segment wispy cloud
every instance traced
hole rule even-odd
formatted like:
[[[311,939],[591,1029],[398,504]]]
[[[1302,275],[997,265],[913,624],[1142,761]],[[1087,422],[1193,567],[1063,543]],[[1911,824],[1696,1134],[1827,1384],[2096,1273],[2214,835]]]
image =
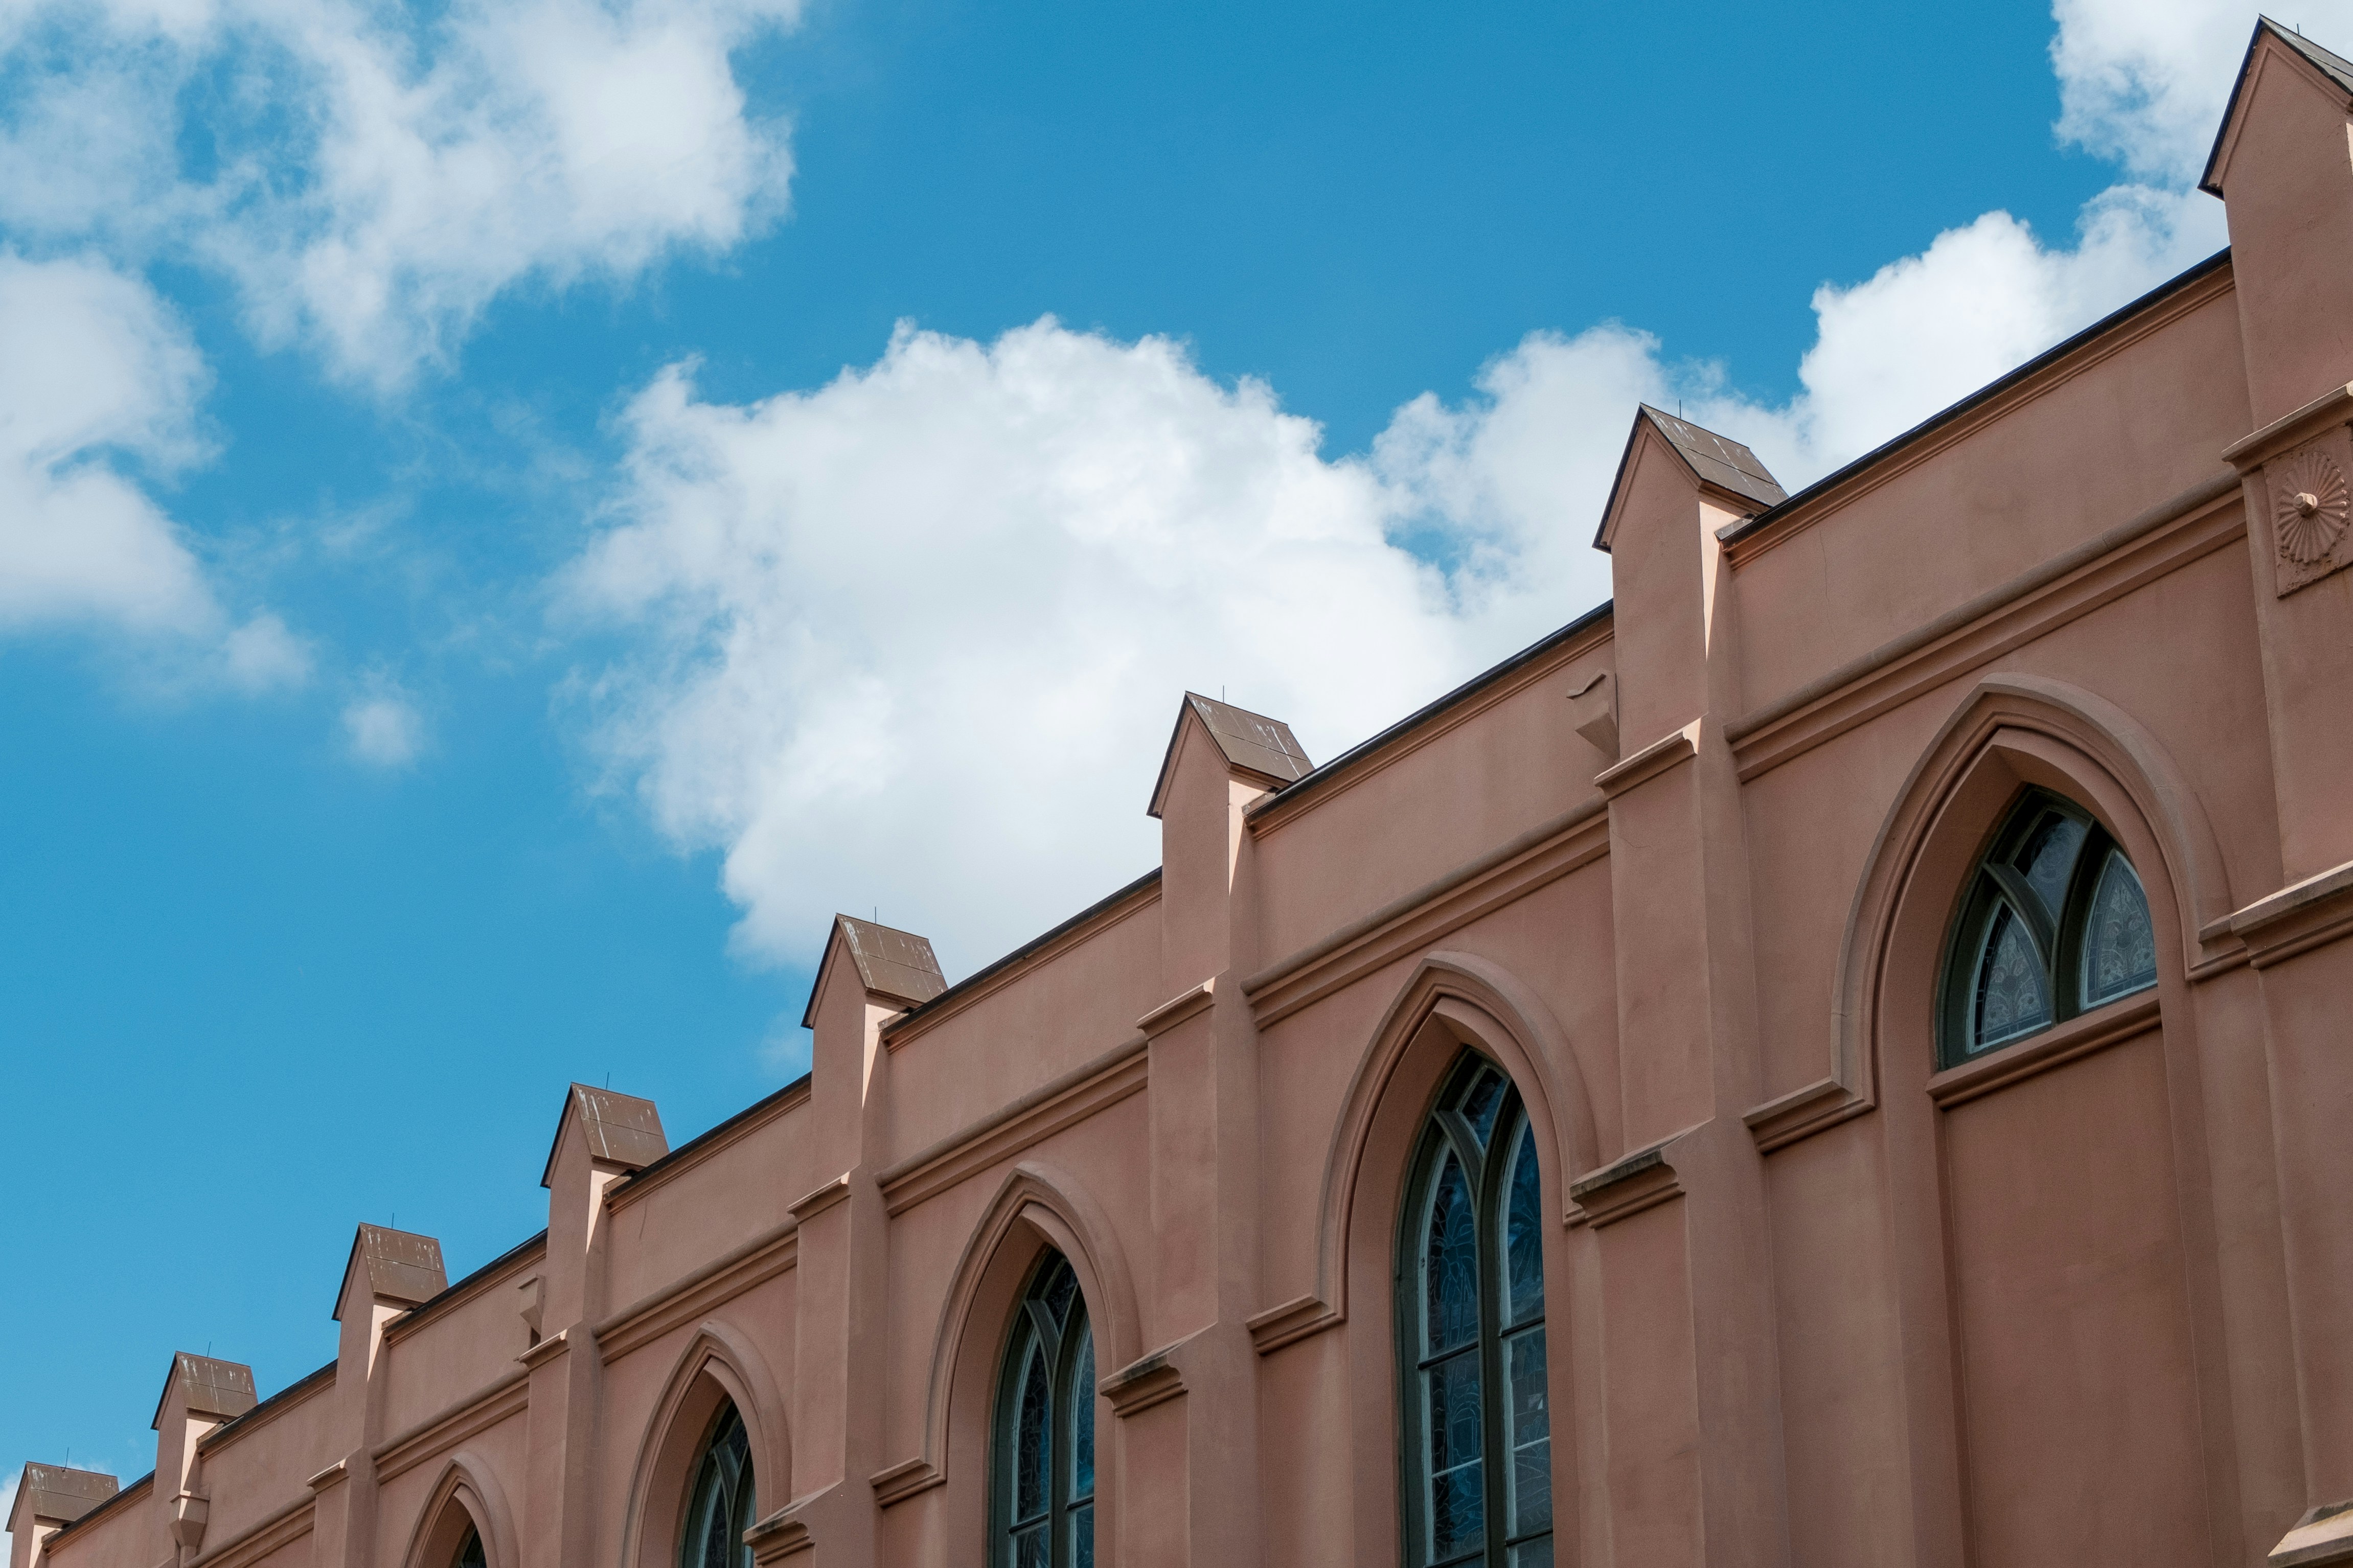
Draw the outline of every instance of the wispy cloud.
[[[427,742],[424,717],[413,700],[394,682],[380,677],[371,682],[369,689],[347,701],[340,718],[347,753],[356,762],[388,770],[405,769],[416,762]]]

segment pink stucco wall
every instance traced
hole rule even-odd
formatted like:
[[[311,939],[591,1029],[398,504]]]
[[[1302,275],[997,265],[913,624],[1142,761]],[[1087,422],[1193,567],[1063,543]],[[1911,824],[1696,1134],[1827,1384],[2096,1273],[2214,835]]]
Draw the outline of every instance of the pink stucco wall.
[[[564,1098],[543,1238],[426,1298],[354,1253],[335,1366],[237,1418],[204,1415],[174,1372],[159,1475],[69,1522],[19,1500],[16,1568],[442,1568],[472,1528],[495,1568],[670,1568],[695,1447],[725,1401],[750,1428],[761,1564],[952,1568],[985,1562],[990,1397],[1021,1279],[1047,1246],[1071,1258],[1100,1342],[1101,1561],[1223,1568],[1399,1561],[1398,1389],[1390,1286],[1407,1159],[1442,1074],[1468,1048],[1503,1067],[1527,1104],[1542,1165],[1559,1562],[1787,1567],[2352,1562],[2353,1305],[2353,1058],[2343,1050],[2353,897],[2353,553],[2282,565],[2283,475],[2353,457],[2353,96],[2275,34],[2260,33],[2216,167],[2235,249],[1847,472],[1763,515],[1687,463],[1657,423],[1639,417],[1607,520],[1615,604],[1332,768],[1271,791],[1187,706],[1163,784],[1160,874],[929,1003],[875,988],[839,928],[812,1001],[813,1075],[682,1149],[597,1129],[593,1090]],[[2005,1051],[1938,1071],[1932,1014],[1947,931],[1986,836],[2025,785],[2063,793],[2097,818],[2141,872],[2158,935],[2158,984]],[[1618,723],[1614,750],[1579,731],[1599,701]]]

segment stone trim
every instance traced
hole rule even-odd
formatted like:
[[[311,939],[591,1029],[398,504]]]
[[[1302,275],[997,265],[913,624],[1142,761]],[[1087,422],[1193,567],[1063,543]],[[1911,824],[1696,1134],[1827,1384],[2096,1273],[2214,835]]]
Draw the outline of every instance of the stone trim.
[[[1933,1102],[1947,1110],[2112,1047],[2144,1036],[2160,1027],[2159,997],[2155,988],[2065,1021],[2019,1045],[2002,1047],[1979,1059],[1937,1072],[1927,1079],[1926,1090]]]
[[[1684,1194],[1675,1170],[1665,1156],[1672,1139],[1627,1155],[1609,1165],[1573,1181],[1568,1191],[1572,1205],[1567,1219],[1569,1225],[1589,1224],[1596,1231]]]
[[[1186,1385],[1172,1358],[1179,1345],[1171,1345],[1150,1353],[1101,1381],[1098,1393],[1111,1403],[1115,1416],[1124,1420],[1186,1393]]]
[[[307,1494],[285,1505],[206,1554],[192,1560],[191,1568],[239,1568],[259,1561],[314,1530],[316,1498]]]
[[[1593,782],[1606,798],[1612,798],[1644,783],[1696,756],[1696,721],[1659,739],[1597,774]]]
[[[2229,917],[2228,929],[2246,944],[2248,960],[2257,968],[2267,967],[2353,931],[2353,861],[2292,884],[2251,904]]]
[[[1609,849],[1607,802],[1596,796],[1358,919],[1248,978],[1242,986],[1261,1029],[1605,856]]]
[[[869,1479],[879,1507],[886,1509],[945,1483],[946,1476],[925,1458],[916,1458],[888,1468]]]
[[[612,1313],[593,1331],[601,1359],[607,1364],[702,1315],[712,1308],[797,1266],[798,1221],[788,1218],[712,1261]]]
[[[2242,496],[2242,481],[2234,472],[2212,477],[2144,512],[1732,722],[1725,730],[1744,784],[1947,682],[1958,679],[2012,650],[2239,540],[2245,531],[2243,510],[2231,511],[2228,502]]]
[[[524,1410],[529,1403],[529,1371],[519,1367],[479,1391],[378,1445],[372,1452],[378,1481],[387,1480]]]
[[[892,1217],[1145,1088],[1148,1078],[1147,1037],[1139,1033],[1093,1059],[1031,1090],[978,1121],[884,1169],[879,1179],[888,1215]]]
[[[1307,1294],[1247,1319],[1246,1325],[1257,1353],[1263,1355],[1334,1328],[1345,1321],[1345,1315],[1316,1296]]]

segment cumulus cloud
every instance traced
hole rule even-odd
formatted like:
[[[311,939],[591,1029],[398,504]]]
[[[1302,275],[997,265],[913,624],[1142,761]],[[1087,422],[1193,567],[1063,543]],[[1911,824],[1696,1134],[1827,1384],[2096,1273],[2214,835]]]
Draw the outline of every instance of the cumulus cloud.
[[[791,170],[786,126],[753,116],[730,64],[735,47],[797,19],[799,0],[462,0],[427,19],[349,0],[21,0],[0,15],[0,65],[11,82],[0,120],[0,217],[22,234],[76,241],[94,236],[124,254],[180,257],[220,268],[240,286],[249,323],[264,344],[309,343],[338,376],[391,389],[427,364],[445,364],[491,300],[527,279],[559,288],[590,275],[625,283],[669,255],[729,248],[782,210]]]
[[[380,678],[370,682],[369,689],[347,701],[340,718],[347,753],[355,761],[386,770],[405,769],[416,761],[427,740],[423,716],[412,699],[395,683]]]
[[[634,651],[575,690],[605,758],[680,846],[719,849],[748,954],[807,960],[831,910],[873,905],[935,939],[953,970],[980,963],[1154,862],[1157,842],[1142,809],[1180,689],[1211,689],[1289,721],[1322,759],[1607,595],[1607,561],[1587,549],[1636,401],[1682,400],[1690,416],[1748,440],[1793,489],[1868,450],[2134,297],[2223,243],[2221,205],[2189,190],[2253,14],[2231,5],[2061,0],[2053,54],[2066,111],[2057,133],[2121,164],[2124,175],[2055,243],[2002,211],[1961,223],[1859,282],[1823,285],[1813,298],[1819,332],[1786,403],[1742,395],[1723,365],[1675,357],[1652,335],[1621,324],[1532,335],[1486,365],[1461,403],[1425,395],[1401,406],[1365,455],[1327,457],[1316,428],[1259,384],[1218,384],[1165,339],[1121,342],[1041,321],[986,344],[902,329],[878,361],[820,388],[734,406],[700,398],[690,364],[662,372],[621,420],[628,457],[597,535],[563,584],[573,614],[635,629]]]
[[[88,257],[37,262],[0,249],[0,631],[95,626],[128,631],[138,645],[191,660],[229,684],[250,689],[299,682],[308,671],[308,651],[277,617],[265,615],[236,625],[217,598],[185,532],[143,489],[138,472],[168,477],[206,454],[194,421],[208,377],[181,322],[143,282]]]

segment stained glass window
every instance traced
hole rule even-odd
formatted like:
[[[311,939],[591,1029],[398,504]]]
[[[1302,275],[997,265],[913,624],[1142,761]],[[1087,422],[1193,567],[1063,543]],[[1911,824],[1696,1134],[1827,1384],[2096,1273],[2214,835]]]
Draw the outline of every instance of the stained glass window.
[[[746,1431],[739,1415],[731,1403],[718,1415],[697,1466],[681,1553],[681,1568],[751,1568],[753,1556],[743,1537],[754,1520],[754,1484]]]
[[[1035,1270],[1017,1309],[1001,1381],[995,1438],[995,1497],[992,1506],[992,1563],[1014,1568],[1092,1568],[1094,1562],[1096,1366],[1092,1330],[1075,1272],[1062,1256],[1050,1251]]]
[[[470,1531],[456,1560],[457,1568],[487,1568],[486,1553],[479,1532]]]
[[[2105,829],[2072,804],[2039,790],[2029,792],[2005,819],[1964,896],[1946,973],[1940,1025],[1941,1058],[1947,1067],[2040,1033],[2059,1021],[2155,985],[2157,976],[2155,933],[2146,896],[2128,859]]]
[[[1450,1076],[1417,1154],[1400,1248],[1399,1346],[1406,1390],[1406,1538],[1411,1568],[1477,1563],[1485,1568],[1537,1568],[1551,1563],[1552,1482],[1545,1317],[1543,1196],[1535,1139],[1515,1089],[1495,1067],[1472,1054]]]

